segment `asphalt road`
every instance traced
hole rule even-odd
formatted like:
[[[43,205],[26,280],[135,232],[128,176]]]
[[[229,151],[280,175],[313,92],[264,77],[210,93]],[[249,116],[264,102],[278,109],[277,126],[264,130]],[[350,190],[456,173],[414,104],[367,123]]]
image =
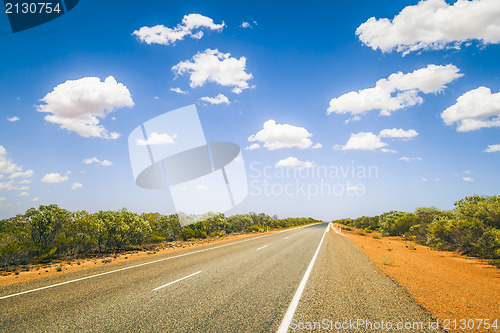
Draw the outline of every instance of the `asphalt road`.
[[[254,238],[180,251],[173,254],[158,255],[3,287],[0,287],[0,332],[223,332],[273,332],[284,331],[299,332],[304,330],[350,332],[377,331],[365,321],[374,325],[391,322],[393,331],[406,332],[424,331],[432,320],[429,314],[410,299],[397,284],[381,273],[357,247],[345,238],[333,232],[324,233],[328,224],[320,224],[277,233],[264,234]],[[397,329],[396,324],[423,323],[425,329]]]

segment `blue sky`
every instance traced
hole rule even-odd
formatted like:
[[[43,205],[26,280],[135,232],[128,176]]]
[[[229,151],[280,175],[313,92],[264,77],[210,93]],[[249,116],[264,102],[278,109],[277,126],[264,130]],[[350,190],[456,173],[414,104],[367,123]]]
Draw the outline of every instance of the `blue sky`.
[[[286,216],[308,216],[324,219],[373,215],[390,210],[413,211],[416,207],[434,205],[442,209],[451,209],[454,201],[471,194],[496,195],[500,186],[500,83],[499,79],[500,39],[500,7],[497,0],[451,1],[391,1],[265,2],[149,1],[147,5],[134,1],[99,1],[85,0],[64,16],[26,31],[12,34],[6,14],[0,15],[0,39],[3,45],[0,66],[0,218],[10,217],[37,205],[54,203],[71,210],[116,210],[124,207],[137,212],[158,211],[164,213],[175,212],[169,190],[146,190],[135,185],[130,163],[127,137],[136,127],[157,115],[195,103],[207,141],[231,141],[241,146],[250,192],[244,201],[226,214],[254,211]]]

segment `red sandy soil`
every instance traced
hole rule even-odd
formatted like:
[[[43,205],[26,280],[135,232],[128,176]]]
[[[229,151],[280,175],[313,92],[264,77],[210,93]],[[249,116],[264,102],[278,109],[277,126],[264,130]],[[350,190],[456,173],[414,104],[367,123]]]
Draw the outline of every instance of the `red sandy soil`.
[[[451,321],[450,327],[452,332],[499,332],[500,328],[487,330],[477,328],[478,320],[474,329],[459,330],[461,319],[489,319],[491,324],[495,319],[500,327],[500,269],[490,265],[478,259],[457,254],[453,252],[432,250],[428,247],[416,244],[399,237],[385,237],[381,239],[374,239],[372,234],[360,235],[355,232],[342,229],[342,233],[353,242],[386,274],[405,287],[415,300],[434,315],[442,323],[447,319]],[[334,225],[338,232],[341,225]],[[457,330],[453,323],[456,318]]]

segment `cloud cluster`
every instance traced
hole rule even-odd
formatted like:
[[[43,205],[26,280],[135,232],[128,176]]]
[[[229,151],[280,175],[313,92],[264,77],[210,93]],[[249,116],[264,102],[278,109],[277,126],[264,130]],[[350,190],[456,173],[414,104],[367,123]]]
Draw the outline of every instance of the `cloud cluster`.
[[[215,97],[201,97],[200,100],[207,102],[211,104],[230,104],[230,102],[228,98],[224,95],[223,94],[219,94]]]
[[[45,175],[44,175],[41,180],[42,183],[59,183],[67,181],[70,178],[66,176],[62,176],[58,173],[50,173]]]
[[[177,134],[170,135],[166,133],[161,133],[153,132],[149,135],[147,140],[141,139],[137,139],[136,145],[140,146],[153,145],[162,145],[171,144],[175,143],[175,139],[177,138]]]
[[[126,86],[117,82],[113,76],[109,76],[103,82],[97,77],[86,77],[76,80],[69,80],[55,87],[52,92],[48,93],[42,100],[45,104],[39,105],[37,108],[39,112],[49,113],[45,118],[46,121],[60,125],[60,128],[75,132],[83,137],[96,137],[108,139],[116,139],[121,135],[115,132],[108,132],[100,122],[99,118],[105,118],[106,114],[123,107],[132,107],[134,104],[129,91]]]
[[[396,50],[404,55],[421,50],[436,50],[450,48],[460,48],[461,44],[468,41],[477,40],[484,44],[495,44],[500,42],[500,0],[458,0],[453,4],[449,4],[444,0],[423,0],[416,5],[406,7],[391,20],[386,18],[377,19],[372,17],[358,27],[356,33],[362,43],[375,50],[379,49],[383,52],[389,52]]]
[[[310,168],[315,166],[316,165],[312,162],[308,161],[301,161],[294,157],[288,157],[288,158],[278,161],[275,165],[276,168],[281,167],[292,167],[300,169],[306,168]]]
[[[441,116],[446,125],[450,125],[457,124],[457,131],[462,132],[477,130],[483,128],[500,127],[500,92],[496,93],[492,93],[490,89],[486,87],[480,87],[478,88],[467,92],[458,98],[456,103],[442,112]]]
[[[94,163],[99,164],[103,166],[112,166],[113,164],[111,161],[105,160],[100,161],[100,160],[95,157],[91,157],[83,160],[82,163],[89,165]]]
[[[399,72],[391,74],[388,78],[384,78],[377,81],[375,87],[362,90],[357,92],[353,91],[332,99],[326,114],[335,113],[342,114],[349,113],[355,116],[365,113],[372,110],[380,110],[380,115],[390,115],[391,112],[411,106],[423,103],[423,100],[419,94],[439,93],[445,89],[447,84],[463,76],[457,67],[451,64],[444,66],[431,64],[425,67],[406,74]]]
[[[294,147],[302,149],[310,148],[314,145],[310,139],[312,134],[308,132],[306,128],[294,126],[289,124],[277,124],[272,118],[263,124],[263,129],[248,138],[248,142],[256,142],[253,144],[246,148],[250,150],[260,148],[255,145],[255,143],[259,142],[263,143],[263,146],[269,150],[274,150],[284,148],[292,148]],[[315,148],[320,148],[316,143]]]
[[[483,151],[486,152],[490,152],[488,153],[495,152],[500,152],[500,144],[495,144],[497,145],[490,145]]]
[[[10,122],[15,122],[20,120],[20,118],[16,116],[12,117],[6,119]]]
[[[170,90],[179,94],[187,94],[187,91],[185,91],[178,87],[173,87],[175,88],[170,88]]]
[[[6,190],[10,191],[15,190],[27,190],[30,188],[26,186],[22,187],[18,187],[14,186],[14,179],[21,178],[30,178],[34,176],[34,171],[30,169],[25,171],[23,171],[22,167],[14,163],[11,158],[8,157],[6,149],[0,144],[0,179],[6,177],[10,180],[4,182],[0,182],[0,190]],[[30,181],[27,179],[23,179],[25,180],[18,181],[18,184],[28,184]]]
[[[158,25],[151,27],[144,26],[139,29],[134,31],[133,35],[137,36],[139,40],[148,44],[156,44],[167,45],[174,44],[177,40],[182,40],[187,36],[196,39],[201,39],[204,34],[202,30],[203,28],[213,30],[222,30],[225,25],[223,21],[221,24],[215,24],[211,18],[198,14],[189,14],[184,16],[181,23],[174,28],[169,28],[162,25]]]
[[[387,143],[382,141],[381,138],[387,138],[408,140],[418,135],[417,131],[410,129],[411,130],[395,129],[384,129],[377,135],[371,132],[360,132],[355,134],[351,134],[350,137],[345,145],[335,145],[333,149],[346,151],[347,150],[356,150],[375,151],[380,149],[381,152],[391,153],[395,153],[396,151],[384,147],[388,146]]]
[[[230,53],[222,53],[217,50],[208,49],[193,56],[192,61],[188,60],[180,62],[171,69],[178,75],[182,75],[187,72],[190,76],[190,84],[191,88],[200,87],[209,82],[215,83],[223,86],[232,87],[233,93],[240,93],[245,89],[249,88],[248,81],[253,77],[251,73],[246,72],[246,57],[232,58]]]

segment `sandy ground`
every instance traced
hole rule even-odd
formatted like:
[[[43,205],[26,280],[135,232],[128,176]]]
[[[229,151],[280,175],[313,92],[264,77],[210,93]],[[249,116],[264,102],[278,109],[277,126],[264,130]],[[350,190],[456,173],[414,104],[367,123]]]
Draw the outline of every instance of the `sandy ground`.
[[[164,248],[160,248],[155,251],[136,251],[120,254],[115,257],[114,255],[88,259],[77,259],[69,261],[63,261],[53,262],[49,264],[41,265],[31,265],[29,271],[19,270],[18,276],[11,272],[7,276],[5,272],[0,272],[0,286],[12,284],[44,277],[63,274],[69,272],[76,271],[122,261],[140,258],[157,254],[161,254],[178,251],[187,248],[196,247],[209,244],[214,244],[222,242],[251,237],[262,234],[258,233],[254,234],[226,235],[222,237],[218,237],[203,239],[197,239],[186,241],[182,241],[170,242],[168,247]],[[58,265],[62,269],[59,271],[55,270]]]
[[[500,328],[487,330],[478,327],[479,319],[489,319],[491,324],[496,319],[500,327],[500,269],[489,265],[478,259],[459,255],[453,252],[437,251],[405,240],[400,237],[385,237],[381,239],[374,239],[371,234],[359,235],[354,231],[347,231],[343,228],[342,233],[352,241],[385,273],[394,279],[408,290],[416,301],[432,313],[443,324],[446,320],[450,320],[449,331],[462,332],[500,332]],[[474,328],[461,330],[459,326],[464,323],[462,319],[475,321]],[[339,230],[340,226],[336,224],[335,229]],[[473,322],[468,322],[470,328]]]

